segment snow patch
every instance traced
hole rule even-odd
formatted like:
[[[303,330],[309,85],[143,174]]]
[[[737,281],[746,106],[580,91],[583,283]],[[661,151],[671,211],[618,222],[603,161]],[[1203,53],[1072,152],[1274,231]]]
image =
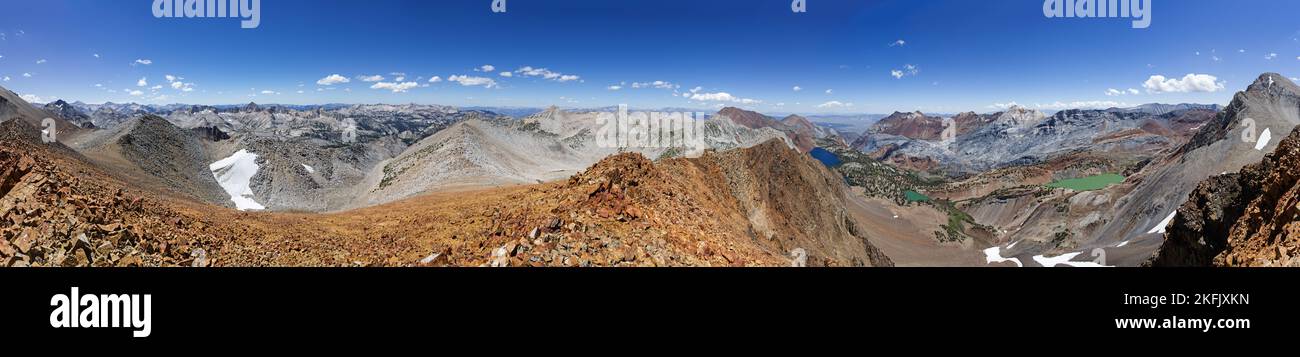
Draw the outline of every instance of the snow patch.
[[[1044,267],[1056,267],[1059,265],[1067,265],[1073,267],[1110,267],[1090,261],[1082,262],[1071,261],[1076,257],[1083,253],[1080,252],[1073,252],[1054,257],[1048,257],[1044,255],[1038,255],[1033,257],[1033,260]]]
[[[1019,267],[1023,267],[1022,262],[1017,258],[1005,258],[1001,256],[1001,247],[994,246],[983,251],[986,256],[986,262],[989,264],[1001,263],[1010,261],[1015,263]]]
[[[302,164],[303,168],[308,172],[311,173],[315,173],[315,169],[310,166],[305,164]]]
[[[1271,140],[1271,132],[1269,128],[1265,128],[1263,132],[1256,143],[1255,148],[1258,151],[1262,151],[1268,144]]]
[[[1166,218],[1159,223],[1149,231],[1146,233],[1151,234],[1164,234],[1166,231],[1166,227],[1172,222],[1176,215],[1178,211],[1175,211]]]
[[[229,157],[212,163],[209,167],[221,187],[230,195],[238,210],[263,210],[266,208],[255,201],[250,185],[251,178],[258,172],[259,168],[256,162],[257,155],[242,149]]]
[[[1132,241],[1124,241],[1115,246],[1117,248],[1121,248],[1127,246]]]

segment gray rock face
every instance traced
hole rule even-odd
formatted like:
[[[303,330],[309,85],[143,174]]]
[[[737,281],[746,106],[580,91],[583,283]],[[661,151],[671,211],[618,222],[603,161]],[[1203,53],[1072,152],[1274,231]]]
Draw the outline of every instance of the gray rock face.
[[[891,128],[874,128],[863,134],[856,144],[867,153],[883,149],[892,150],[887,154],[931,158],[938,161],[943,169],[951,174],[970,174],[997,168],[1038,163],[1059,155],[1085,151],[1104,152],[1152,152],[1178,144],[1166,129],[1184,112],[1174,111],[1159,115],[1150,114],[1140,110],[1066,110],[1048,116],[1040,112],[1019,107],[988,115],[963,114],[945,124],[952,126],[952,135],[946,140],[940,135],[928,135],[929,140],[888,133],[899,131]]]
[[[599,147],[595,136],[601,125],[596,113],[571,113],[552,108],[518,121],[483,120],[475,119],[463,121],[424,139],[374,168],[355,192],[356,200],[348,207],[360,207],[390,202],[433,190],[466,187],[537,183],[569,177],[606,157],[627,151],[638,152],[652,158],[700,155],[705,149],[725,150],[752,146],[773,139],[779,139],[793,148],[793,141],[773,128],[752,129],[721,117],[705,120],[700,130],[701,146],[677,147]]]

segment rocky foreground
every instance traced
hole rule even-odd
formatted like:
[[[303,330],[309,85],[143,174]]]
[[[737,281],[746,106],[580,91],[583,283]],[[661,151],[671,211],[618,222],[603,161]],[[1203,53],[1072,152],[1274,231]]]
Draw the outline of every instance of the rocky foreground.
[[[1168,231],[1165,243],[1148,264],[1155,266],[1237,266],[1268,267],[1273,266],[1300,267],[1300,169],[1300,131],[1293,131],[1291,135],[1281,142],[1276,150],[1259,163],[1245,167],[1240,173],[1231,173],[1213,177],[1201,183],[1192,194],[1190,200],[1182,206]]]
[[[22,267],[27,266],[100,266],[159,266],[180,265],[207,266],[210,262],[205,247],[213,245],[214,236],[202,233],[205,225],[193,218],[196,214],[183,214],[178,207],[169,207],[139,191],[128,190],[123,184],[76,159],[72,151],[58,144],[48,145],[36,141],[37,130],[17,120],[0,123],[0,211],[0,266]]]

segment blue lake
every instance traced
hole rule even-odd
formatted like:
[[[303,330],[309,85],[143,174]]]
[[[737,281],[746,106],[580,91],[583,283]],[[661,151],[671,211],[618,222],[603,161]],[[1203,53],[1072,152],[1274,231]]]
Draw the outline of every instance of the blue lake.
[[[825,166],[830,167],[834,167],[839,165],[842,161],[833,153],[822,148],[818,147],[811,150],[810,155],[816,159],[822,162]]]

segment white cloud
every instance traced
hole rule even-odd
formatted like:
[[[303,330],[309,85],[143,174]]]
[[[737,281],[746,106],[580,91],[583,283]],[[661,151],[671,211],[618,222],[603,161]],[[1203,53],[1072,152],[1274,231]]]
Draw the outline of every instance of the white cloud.
[[[824,93],[828,95],[832,95],[834,92],[834,90],[832,89],[827,89]]]
[[[437,83],[442,81],[443,80],[441,77],[437,76],[434,76],[427,81],[430,83]]]
[[[1129,107],[1130,105],[1124,102],[1108,101],[1079,101],[1065,102],[1057,101],[1057,102],[1046,104],[1034,104],[1039,109],[1057,110],[1076,109],[1105,109],[1119,107]]]
[[[489,64],[481,66],[474,70],[480,72],[491,72],[495,71],[496,67],[492,65]]]
[[[349,83],[350,79],[346,77],[342,76],[338,74],[331,74],[315,82],[319,85],[329,86],[344,83]]]
[[[688,91],[691,93],[695,93],[700,92],[703,88],[699,86],[692,88]]]
[[[715,93],[695,93],[687,97],[692,100],[704,102],[705,101],[730,102],[744,104],[752,104],[761,103],[761,101],[752,99],[737,97],[725,92],[719,92]]]
[[[516,74],[533,77],[541,77],[545,79],[561,82],[566,82],[580,80],[581,76],[562,74],[564,73],[554,72],[544,68],[534,68],[530,66],[525,66],[515,71]]]
[[[989,108],[1001,110],[1006,110],[1015,107],[1021,107],[1021,105],[1014,101],[1007,103],[995,103],[988,106]]]
[[[142,91],[136,90],[134,90],[129,92],[129,95],[134,96],[142,96],[144,93]]]
[[[498,74],[503,77],[513,77],[513,72],[505,71],[501,72]]]
[[[43,64],[47,62],[47,60],[45,59],[40,59],[36,61],[36,64]]]
[[[890,47],[898,47],[905,46],[907,41],[900,39],[890,44]]]
[[[622,86],[616,85],[612,85],[607,87],[607,90],[613,91],[617,91],[623,88]]]
[[[280,93],[278,92],[277,92],[269,90],[264,90],[260,92],[260,93],[264,95],[277,95]]]
[[[1264,57],[1267,60],[1272,60],[1276,59],[1279,55],[1276,53],[1270,53]]]
[[[193,83],[189,83],[181,82],[184,78],[168,74],[169,75],[165,75],[165,79],[170,83],[170,87],[176,90],[179,90],[183,92],[193,92]]]
[[[386,78],[380,75],[371,75],[369,76],[363,75],[355,77],[359,80],[365,82],[377,82],[381,81],[385,79]]]
[[[497,87],[497,83],[493,79],[484,77],[477,77],[462,75],[453,75],[448,78],[449,81],[456,82],[464,86],[482,86],[486,88],[493,88]]]
[[[99,54],[96,53],[91,55],[95,58],[101,58],[100,54]]]
[[[33,74],[24,72],[22,75],[25,78],[29,78],[33,77]]]
[[[802,90],[802,89],[804,89],[799,86],[794,86],[792,89],[793,91],[798,92]]]
[[[133,67],[135,65],[150,65],[154,62],[153,61],[149,59],[137,59],[132,63]]]
[[[149,89],[154,91],[162,89],[164,87],[161,85],[156,85],[152,87]]]
[[[147,78],[145,77],[141,77],[137,82],[137,86],[142,87],[148,86]]]
[[[833,108],[845,108],[852,107],[855,105],[852,103],[845,103],[838,101],[830,101],[818,105],[815,107],[824,109]]]
[[[12,79],[8,76],[4,76],[2,79],[2,81],[7,82],[11,80]]]
[[[369,88],[374,89],[378,89],[389,90],[393,93],[402,93],[406,92],[411,89],[419,86],[418,82],[377,82]]]
[[[915,65],[910,64],[906,64],[903,69],[894,69],[890,71],[890,75],[897,79],[901,79],[906,76],[914,76],[919,74],[919,67]]]
[[[1214,92],[1217,92],[1225,89],[1225,84],[1219,81],[1215,76],[1204,74],[1188,74],[1181,79],[1168,79],[1161,75],[1152,75],[1143,85],[1144,89],[1149,93],[1155,94],[1164,93]]]
[[[21,99],[30,103],[36,103],[43,102],[40,97],[35,95],[29,94],[24,94],[20,96]]]
[[[1132,88],[1125,90],[1111,88],[1104,91],[1105,95],[1110,96],[1119,96],[1132,95],[1136,95],[1140,94],[1140,91]]]
[[[681,86],[665,81],[658,80],[651,82],[635,82],[631,84],[631,88],[635,89],[644,88],[669,89],[673,89],[678,88]]]

